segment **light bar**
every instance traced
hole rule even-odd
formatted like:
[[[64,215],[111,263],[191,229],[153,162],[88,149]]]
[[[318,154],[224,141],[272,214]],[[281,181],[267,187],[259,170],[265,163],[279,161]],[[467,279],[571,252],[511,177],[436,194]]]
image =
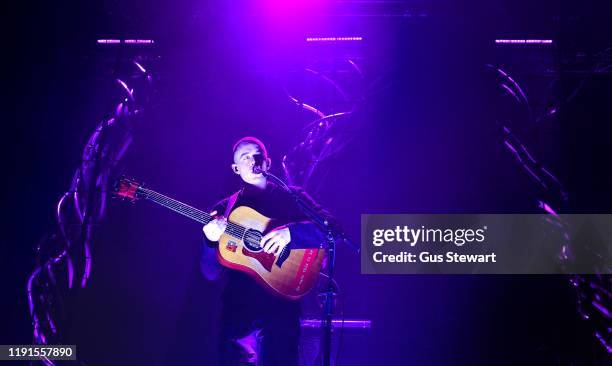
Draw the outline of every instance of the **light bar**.
[[[154,42],[153,40],[149,39],[128,39],[124,40],[125,45],[126,44],[153,44]]]
[[[347,319],[343,320],[339,319],[332,319],[332,328],[346,328],[369,329],[373,326],[371,320],[365,319]],[[324,324],[320,319],[300,319],[301,328],[322,328]]]
[[[155,43],[155,41],[151,39],[123,39],[125,40],[117,39],[98,39],[96,44],[122,44],[120,43],[133,45],[135,44],[140,45],[151,45]]]
[[[364,37],[355,36],[357,37],[307,37],[306,40],[308,42],[328,42],[349,41],[362,41]]]
[[[119,44],[121,41],[118,39],[98,39],[97,42],[99,44]]]
[[[495,42],[497,44],[552,44],[554,40],[548,39],[496,39]]]

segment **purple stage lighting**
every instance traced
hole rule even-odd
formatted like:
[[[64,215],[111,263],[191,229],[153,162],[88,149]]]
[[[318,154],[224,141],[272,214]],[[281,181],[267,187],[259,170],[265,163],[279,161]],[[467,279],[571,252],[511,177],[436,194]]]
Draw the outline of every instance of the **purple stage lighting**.
[[[154,44],[154,40],[148,39],[125,39],[124,42],[126,44]]]
[[[348,41],[362,41],[364,37],[357,36],[353,36],[355,37],[307,37],[306,40],[308,42],[329,42]]]
[[[97,42],[99,44],[119,44],[121,41],[118,39],[98,39]]]
[[[495,42],[497,44],[514,44],[512,45],[519,44],[521,45],[526,44],[530,44],[528,45],[537,44],[539,45],[544,44],[552,44],[554,40],[548,39],[496,39]]]
[[[102,45],[111,44],[119,44],[140,45],[151,45],[155,43],[155,41],[151,39],[123,39],[125,40],[117,39],[98,39],[96,44],[104,44]]]

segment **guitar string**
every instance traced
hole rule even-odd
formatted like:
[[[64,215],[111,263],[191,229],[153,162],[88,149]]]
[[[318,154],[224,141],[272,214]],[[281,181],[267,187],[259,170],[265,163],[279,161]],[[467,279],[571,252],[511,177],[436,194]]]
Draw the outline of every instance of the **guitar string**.
[[[163,205],[175,211],[197,220],[199,221],[203,218],[207,220],[210,220],[210,215],[202,211],[158,193],[154,191],[143,189],[150,199],[155,202]],[[234,223],[228,222],[228,234],[241,239],[246,233],[247,239],[253,239],[253,241],[259,245],[260,237],[259,233],[250,231],[243,227]]]
[[[147,198],[153,201],[187,216],[198,221],[208,221],[209,217],[210,216],[201,211],[190,207],[175,200],[152,191],[148,194]]]
[[[204,212],[170,198],[157,193],[155,193],[156,199],[168,206],[170,206],[178,209],[182,212],[189,214],[194,218],[199,219],[203,221],[207,221],[210,219],[210,215]]]
[[[176,212],[183,214],[202,223],[211,219],[211,215],[202,211],[185,204],[166,196],[151,190],[143,189],[143,190],[152,201],[163,205],[171,209]],[[228,221],[228,225],[225,232],[237,238],[241,238],[246,234],[252,233],[242,226]]]
[[[153,191],[149,191],[147,198],[149,198],[153,201],[157,203],[161,204],[178,212],[186,215],[203,223],[210,220],[210,215],[204,212],[165,196]]]
[[[177,212],[185,215],[191,218],[203,223],[210,220],[210,215],[204,212],[165,196],[153,191],[148,191],[148,197],[153,201],[169,208]],[[229,228],[228,233],[233,236],[242,237],[240,227],[232,223],[228,223]]]
[[[145,193],[147,198],[154,202],[162,205],[178,213],[182,214],[199,222],[203,223],[206,221],[210,221],[212,215],[188,205],[152,190],[140,188]],[[250,244],[255,244],[261,249],[261,236],[259,232],[249,230],[242,226],[229,221],[228,220],[225,232],[234,237],[241,239]]]
[[[202,218],[209,220],[211,215],[188,205],[180,202],[164,195],[151,190],[142,189],[147,193],[147,198],[153,201],[171,209],[176,212],[183,214],[198,221],[202,222]],[[259,248],[261,237],[258,232],[251,231],[240,225],[230,222],[229,221],[226,230],[227,233],[237,238],[243,239],[251,244],[256,244]]]

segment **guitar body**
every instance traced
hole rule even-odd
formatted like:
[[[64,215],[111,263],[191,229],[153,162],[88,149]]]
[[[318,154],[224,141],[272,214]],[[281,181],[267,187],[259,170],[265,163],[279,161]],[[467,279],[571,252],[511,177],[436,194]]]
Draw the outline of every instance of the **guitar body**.
[[[305,295],[315,284],[325,256],[325,251],[321,249],[299,249],[299,244],[291,242],[285,250],[278,256],[266,253],[254,243],[261,239],[262,233],[269,232],[271,219],[246,206],[242,206],[233,210],[228,219],[232,223],[238,224],[248,229],[241,240],[225,232],[219,240],[218,253],[218,259],[221,264],[229,268],[245,272],[266,288],[278,295],[286,298],[296,300]],[[298,249],[289,249],[296,246]]]

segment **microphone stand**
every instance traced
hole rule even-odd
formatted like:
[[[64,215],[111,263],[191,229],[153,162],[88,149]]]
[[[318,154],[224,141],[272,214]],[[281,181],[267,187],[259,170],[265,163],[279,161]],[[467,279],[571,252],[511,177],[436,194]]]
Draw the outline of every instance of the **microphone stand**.
[[[322,293],[324,297],[324,301],[322,317],[322,322],[323,336],[321,340],[321,346],[323,353],[323,366],[331,366],[331,351],[333,306],[335,291],[333,278],[336,250],[336,238],[340,238],[359,252],[359,249],[347,238],[345,234],[332,227],[330,222],[319,214],[315,208],[292,189],[281,179],[257,166],[253,168],[254,173],[259,173],[271,180],[292,196],[300,209],[321,231],[326,233],[326,237],[328,253],[327,278],[327,283],[326,288]]]

